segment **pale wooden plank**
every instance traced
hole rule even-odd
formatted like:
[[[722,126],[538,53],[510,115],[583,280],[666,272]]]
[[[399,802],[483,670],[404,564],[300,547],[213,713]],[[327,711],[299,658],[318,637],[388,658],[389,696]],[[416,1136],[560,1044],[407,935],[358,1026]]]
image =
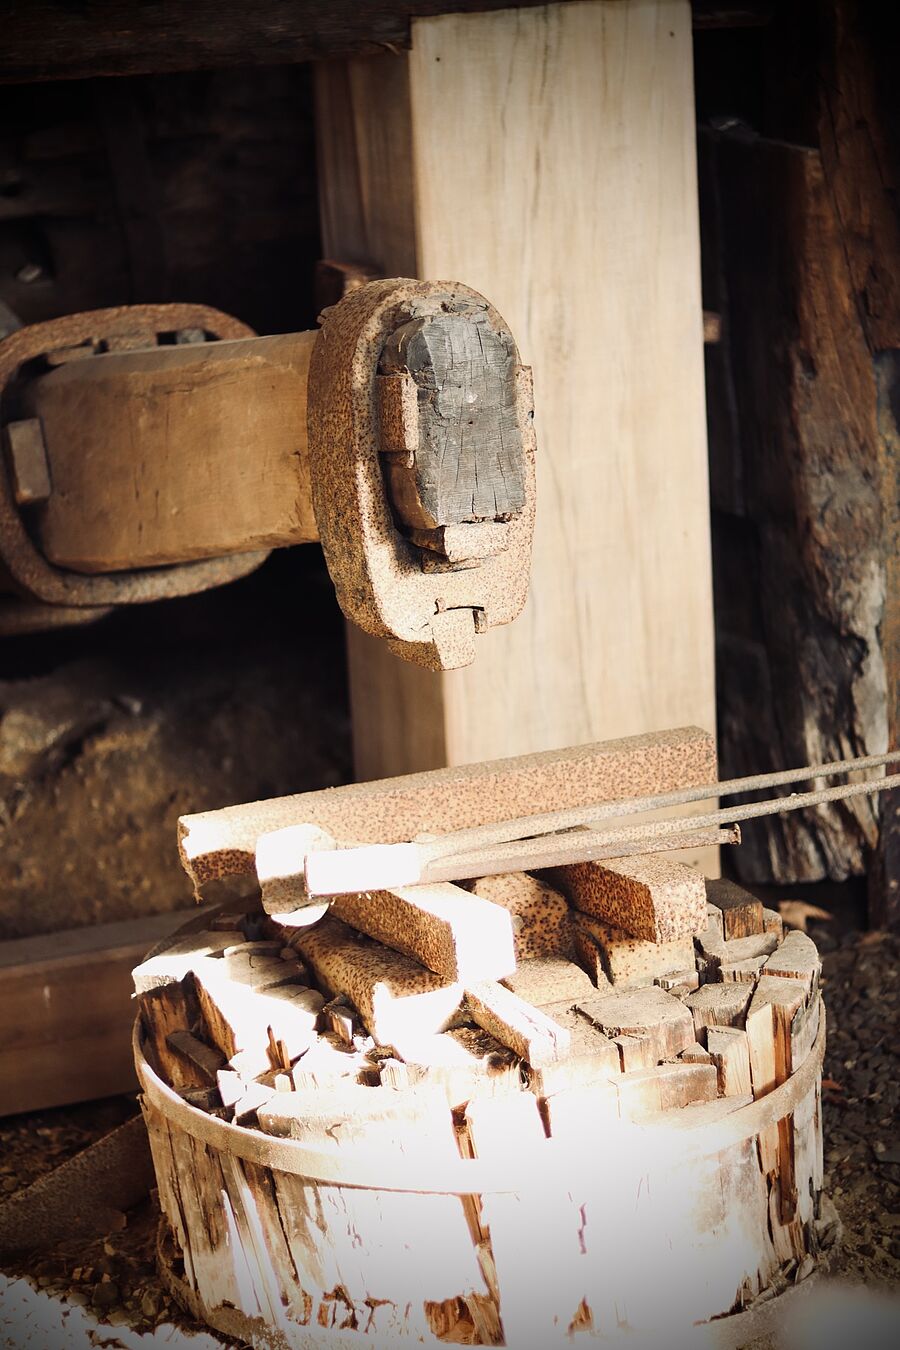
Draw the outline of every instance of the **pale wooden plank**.
[[[136,1082],[131,1049],[131,1029],[135,1014],[131,972],[153,945],[185,922],[185,913],[166,914],[0,943],[0,1116],[81,1101],[131,1090]]]
[[[365,638],[351,635],[350,664],[358,775],[369,777],[636,732],[689,720],[714,726],[713,655],[690,17],[688,0],[621,0],[415,21],[411,54],[325,66],[317,77],[324,244],[331,257],[365,253],[385,271],[464,280],[490,297],[510,324],[525,362],[535,368],[539,497],[531,598],[516,624],[483,635],[475,667],[434,677],[402,664]],[[335,207],[341,185],[351,180],[355,161],[358,185],[346,214]]]

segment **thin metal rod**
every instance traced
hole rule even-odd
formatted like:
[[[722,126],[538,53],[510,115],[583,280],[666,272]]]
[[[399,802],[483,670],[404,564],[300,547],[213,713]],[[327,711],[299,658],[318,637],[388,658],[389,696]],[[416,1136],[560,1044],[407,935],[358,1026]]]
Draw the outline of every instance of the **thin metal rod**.
[[[734,779],[635,798],[616,799],[591,805],[532,815],[454,832],[421,843],[423,862],[447,856],[595,823],[601,819],[688,804],[693,802],[792,784],[817,778],[880,767],[900,761],[900,750],[890,753]],[[740,818],[731,813],[726,818],[733,820]]]
[[[426,862],[422,870],[421,881],[456,880],[501,872],[527,870],[612,857],[609,848],[632,843],[640,844],[639,852],[646,852],[650,841],[667,839],[694,830],[727,825],[900,787],[900,774],[860,784],[850,784],[758,802],[689,817],[682,817],[612,830],[576,830],[569,834],[554,833],[506,843]]]
[[[493,875],[507,872],[549,868],[590,861],[606,861],[638,855],[741,844],[741,833],[739,825],[721,829],[706,829],[602,846],[602,859],[598,858],[597,833],[584,831],[545,835],[522,841],[513,841],[488,850],[462,855],[449,855],[425,864],[420,881],[427,884]]]

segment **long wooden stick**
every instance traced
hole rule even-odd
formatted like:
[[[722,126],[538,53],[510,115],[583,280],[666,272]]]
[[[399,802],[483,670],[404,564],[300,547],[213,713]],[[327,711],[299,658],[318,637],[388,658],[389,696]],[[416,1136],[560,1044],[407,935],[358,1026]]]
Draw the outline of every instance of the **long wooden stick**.
[[[614,856],[609,850],[625,845],[640,845],[636,851],[647,852],[651,841],[669,840],[668,847],[679,847],[671,840],[707,828],[717,828],[778,813],[808,808],[900,786],[900,774],[863,783],[849,784],[709,812],[610,830],[580,829],[585,815],[596,820],[598,808],[552,814],[541,818],[544,822],[581,817],[571,827],[526,838],[507,839],[474,849],[435,856],[438,841],[309,852],[304,867],[307,894],[313,897],[439,881],[458,880],[508,871],[528,870]],[[842,770],[821,766],[803,771],[789,771],[799,777],[811,778]],[[758,779],[742,781],[740,789],[726,784],[718,789],[731,793],[765,785]],[[479,836],[480,843],[496,827],[483,831],[460,832],[452,838]],[[633,809],[650,809],[663,804],[659,797],[642,799],[645,805]],[[873,757],[873,768],[900,758],[897,754],[887,757]],[[868,767],[868,761],[849,761],[850,768]],[[717,795],[717,785],[708,786],[705,795]]]

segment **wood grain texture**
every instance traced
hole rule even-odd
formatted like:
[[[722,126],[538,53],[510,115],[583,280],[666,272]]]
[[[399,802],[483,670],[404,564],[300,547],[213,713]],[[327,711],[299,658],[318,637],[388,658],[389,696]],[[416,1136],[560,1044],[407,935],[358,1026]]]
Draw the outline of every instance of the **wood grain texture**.
[[[530,600],[518,622],[484,637],[474,669],[436,678],[405,667],[364,639],[351,635],[350,660],[358,775],[368,777],[642,731],[686,720],[715,725],[701,313],[689,6],[681,0],[632,0],[415,21],[411,55],[322,66],[317,76],[323,241],[330,256],[368,258],[390,274],[461,278],[484,291],[504,315],[535,374],[539,507]]]
[[[0,1116],[81,1101],[131,1090],[136,1082],[129,1033],[134,1019],[131,971],[153,944],[177,927],[180,915],[169,914],[0,943]]]
[[[37,531],[45,555],[57,565],[88,573],[126,570],[312,541],[318,537],[311,496],[306,427],[307,376],[315,332],[238,341],[165,346],[68,362],[29,384],[27,407],[42,424],[53,488],[40,510]]]

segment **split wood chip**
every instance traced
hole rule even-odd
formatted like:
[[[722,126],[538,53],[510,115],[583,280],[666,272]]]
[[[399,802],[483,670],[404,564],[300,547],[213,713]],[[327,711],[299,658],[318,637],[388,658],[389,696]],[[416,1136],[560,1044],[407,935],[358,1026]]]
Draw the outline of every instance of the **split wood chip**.
[[[294,1088],[299,1091],[310,1091],[333,1086],[342,1080],[363,1081],[366,1075],[374,1070],[374,1065],[367,1052],[352,1043],[348,1045],[332,1034],[325,1033],[317,1037],[311,1045],[293,1065],[291,1073]]]
[[[811,938],[798,931],[790,931],[774,953],[768,958],[763,968],[764,975],[803,981],[808,993],[817,987],[821,969],[821,961],[815,944]]]
[[[664,990],[683,1000],[692,992],[698,989],[700,981],[696,967],[656,977],[654,983]]]
[[[133,969],[133,977],[135,992],[140,995],[163,985],[177,983],[185,978],[197,963],[219,956],[226,948],[244,941],[243,933],[235,931],[214,931],[204,930],[187,936],[175,943],[165,951],[149,958]]]
[[[704,1042],[706,1028],[713,1026],[743,1026],[746,1012],[752,996],[752,989],[739,984],[729,983],[709,983],[702,986],[686,998],[685,1005],[692,1015],[697,1039]]]
[[[323,1029],[331,1032],[347,1046],[352,1046],[359,1023],[358,1016],[343,994],[325,1004],[322,1011],[322,1021]]]
[[[672,1059],[695,1040],[694,1024],[691,1012],[676,998],[654,986],[578,1002],[577,1008],[580,1013],[611,1036],[629,1035],[647,1037],[653,1042],[657,1061]]]
[[[710,1054],[698,1041],[683,1050],[678,1057],[681,1062],[686,1063],[697,1063],[706,1064],[711,1062],[711,1058]]]
[[[688,866],[662,855],[636,855],[621,859],[576,864],[554,869],[550,875],[576,909],[585,912],[638,938],[657,943],[692,937],[706,926],[706,894],[702,875]]]
[[[385,1086],[399,1088],[426,1082],[443,1087],[451,1108],[458,1108],[479,1095],[491,1096],[523,1091],[519,1057],[480,1027],[464,1027],[431,1038],[417,1047],[405,1047],[403,1062],[394,1059],[381,1062],[381,1081]]]
[[[297,932],[292,941],[314,972],[317,982],[332,996],[344,994],[351,1000],[367,1029],[379,1044],[400,1046],[407,1040],[415,1041],[427,1035],[443,1031],[458,1009],[462,999],[462,983],[447,980],[390,948],[361,936],[338,920],[328,916],[317,925]]]
[[[597,1156],[598,1139],[605,1136],[613,1124],[618,1125],[619,1115],[618,1092],[608,1078],[594,1085],[573,1085],[549,1094],[540,1105],[549,1136],[574,1149],[584,1149],[586,1156]]]
[[[339,896],[332,902],[332,913],[337,919],[413,959],[444,978],[469,982],[501,978],[516,968],[512,915],[505,908],[451,883],[435,883],[390,890]]]
[[[138,995],[142,1026],[145,1034],[145,1053],[158,1074],[175,1088],[203,1086],[207,1081],[206,1074],[169,1047],[168,1035],[195,1024],[199,1017],[199,1006],[192,981],[184,980],[160,985]]]
[[[320,1011],[324,1001],[319,992],[290,984],[267,987],[263,993],[255,986],[232,979],[222,970],[223,963],[210,961],[193,973],[201,1012],[210,1038],[227,1059],[249,1076],[264,1071],[273,1061],[269,1046],[274,1042],[278,1047],[279,1058],[285,1057],[288,1064],[307,1049],[314,1039]]]
[[[744,1096],[752,1093],[751,1075],[748,1037],[746,1031],[735,1027],[710,1027],[707,1031],[707,1047],[718,1076],[718,1090],[720,1096]]]
[[[168,1033],[166,1038],[168,1046],[194,1066],[209,1084],[215,1084],[218,1071],[224,1066],[225,1058],[220,1051],[209,1046],[186,1030],[180,1029]]]
[[[614,1041],[572,1008],[571,1000],[567,1000],[545,1006],[542,1010],[568,1032],[571,1039],[568,1053],[563,1059],[540,1068],[530,1066],[526,1069],[529,1090],[540,1097],[564,1090],[605,1084],[609,1077],[621,1071],[619,1048]]]
[[[470,887],[474,894],[506,910],[512,915],[516,962],[543,957],[571,957],[572,941],[569,906],[564,896],[547,882],[523,872],[499,874],[476,880]]]
[[[604,970],[613,985],[626,987],[652,983],[656,977],[687,969],[694,969],[694,948],[692,937],[682,937],[671,941],[659,942],[637,938],[621,929],[587,914],[573,913],[573,922],[577,940],[584,935],[599,948]]]
[[[282,1095],[275,1092],[273,1087],[251,1082],[245,1084],[244,1092],[234,1106],[234,1123],[243,1126],[258,1126],[258,1111],[275,1097]]]
[[[693,1103],[712,1101],[717,1095],[717,1074],[714,1065],[685,1064],[663,1064],[651,1069],[624,1074],[612,1081],[617,1094],[620,1117],[624,1120],[642,1120],[657,1113],[679,1110]]]
[[[222,1068],[216,1073],[217,1085],[223,1105],[227,1108],[233,1108],[245,1096],[248,1084],[237,1072],[229,1068]]]
[[[741,983],[754,986],[765,964],[766,956],[760,955],[755,957],[743,960],[726,963],[719,966],[717,973],[719,978],[722,982]]]
[[[790,1035],[792,1072],[796,1072],[805,1061],[812,1048],[818,1033],[822,1003],[821,996],[816,993],[805,1007],[798,1009],[792,1021]]]
[[[722,1098],[718,1097],[705,1101],[688,1102],[679,1112],[660,1113],[657,1117],[648,1120],[643,1124],[648,1131],[658,1129],[669,1136],[676,1132],[689,1132],[700,1127],[717,1123],[729,1115],[753,1102],[752,1094],[739,1097]]]
[[[723,920],[723,936],[725,940],[739,939],[759,934],[764,931],[763,907],[760,901],[738,885],[727,879],[706,880],[705,885],[707,900],[721,911]]]
[[[538,1068],[554,1063],[568,1053],[571,1040],[569,1032],[541,1011],[532,1007],[498,982],[486,981],[466,989],[466,1007],[472,1020],[533,1067]]]
[[[386,1087],[367,1087],[350,1083],[320,1090],[314,1094],[293,1092],[274,1094],[258,1112],[260,1128],[266,1133],[280,1137],[297,1139],[312,1147],[327,1149],[349,1147],[364,1148],[373,1161],[373,1186],[377,1178],[376,1161],[379,1152],[399,1152],[409,1156],[459,1158],[451,1115],[443,1089],[434,1085],[424,1085],[398,1092]]]
[[[533,1006],[540,1007],[551,1003],[557,1004],[569,999],[572,1005],[580,998],[592,997],[597,991],[591,978],[579,964],[561,957],[537,957],[520,962],[516,970],[502,980],[503,984],[518,996]],[[608,987],[608,982],[604,976],[603,987]]]
[[[747,1013],[746,1028],[749,1043],[751,1077],[754,1097],[763,1096],[787,1080],[793,1071],[791,1032],[794,1017],[805,1005],[808,990],[805,982],[779,976],[763,975],[760,979]],[[793,1120],[790,1115],[759,1133],[760,1164],[764,1173],[776,1175],[778,1180],[770,1199],[778,1211],[772,1217],[787,1225],[793,1218],[796,1210],[797,1196],[794,1176]]]
[[[747,1010],[746,1029],[749,1040],[751,1072],[754,1097],[763,1096],[788,1079],[792,1071],[791,1042],[791,1027],[794,1016],[805,1005],[807,994],[806,982],[779,976],[763,975],[760,979]]]
[[[710,972],[715,973],[721,970],[739,968],[743,962],[758,960],[761,961],[774,952],[777,946],[777,939],[774,933],[761,933],[738,939],[722,940],[711,927],[697,938],[698,946]]]
[[[649,1036],[623,1035],[613,1038],[612,1042],[616,1047],[619,1058],[621,1073],[628,1073],[655,1067],[659,1061],[657,1040]]]
[[[255,954],[245,951],[225,955],[223,961],[224,972],[229,978],[244,986],[260,992],[284,984],[301,983],[308,979],[308,973],[302,963],[298,961],[295,955],[289,961],[277,956]]]
[[[763,910],[763,917],[764,931],[767,933],[774,933],[779,943],[783,940],[784,934],[784,924],[780,913],[776,910],[765,908]]]

